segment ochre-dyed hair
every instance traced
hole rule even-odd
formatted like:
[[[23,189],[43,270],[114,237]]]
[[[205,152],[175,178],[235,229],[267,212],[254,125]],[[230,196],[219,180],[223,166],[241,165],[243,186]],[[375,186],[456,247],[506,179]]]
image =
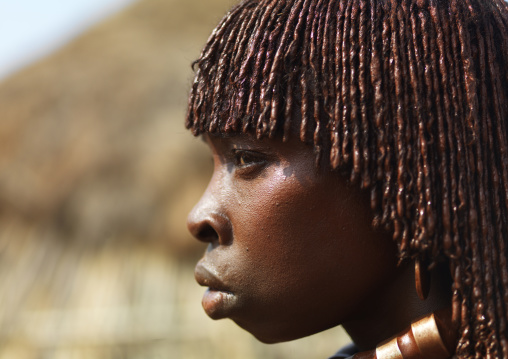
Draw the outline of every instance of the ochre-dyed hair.
[[[213,32],[195,65],[196,77],[191,90],[186,125],[194,134],[232,132],[287,139],[298,127],[301,140],[312,144],[319,159],[328,161],[332,169],[350,170],[351,180],[370,190],[375,222],[393,232],[401,259],[426,259],[434,263],[442,257],[448,261],[453,279],[453,319],[460,324],[461,333],[457,346],[457,355],[461,358],[508,358],[508,122],[508,5],[502,0],[246,0],[232,9]]]

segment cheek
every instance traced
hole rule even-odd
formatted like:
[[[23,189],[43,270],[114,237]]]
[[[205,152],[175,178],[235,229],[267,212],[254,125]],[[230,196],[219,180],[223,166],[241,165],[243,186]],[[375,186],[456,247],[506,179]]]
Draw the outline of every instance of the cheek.
[[[245,246],[249,245],[249,252],[262,258],[272,258],[281,260],[290,253],[295,251],[304,244],[298,237],[308,237],[313,231],[313,219],[309,214],[317,210],[317,203],[313,203],[310,196],[308,195],[310,188],[304,186],[293,177],[286,177],[282,170],[277,169],[259,181],[254,181],[238,187],[235,197],[239,210],[231,214],[235,236],[237,243]]]
[[[250,183],[244,188],[239,188],[236,199],[241,209],[235,213],[233,222],[236,251],[239,264],[250,276],[250,281],[259,290],[264,287],[271,289],[276,286],[287,293],[293,293],[302,287],[311,286],[325,294],[333,286],[339,286],[341,292],[345,287],[360,292],[367,291],[378,279],[395,266],[396,260],[394,246],[388,235],[376,232],[372,229],[368,199],[357,190],[342,183],[334,176],[321,177],[308,179],[285,176],[282,170],[276,170],[268,176],[266,180]]]
[[[285,176],[283,171],[273,171],[267,180],[249,183],[245,188],[239,188],[235,197],[239,210],[231,214],[234,233],[234,249],[238,263],[238,269],[249,275],[249,283],[258,292],[269,292],[268,295],[291,296],[301,292],[300,288],[319,283],[330,283],[335,272],[342,272],[351,264],[351,259],[350,236],[341,239],[340,226],[344,227],[346,233],[351,225],[347,206],[330,205],[331,199],[329,186],[321,181],[300,179]],[[338,184],[333,183],[333,189]],[[338,218],[342,218],[339,224]]]

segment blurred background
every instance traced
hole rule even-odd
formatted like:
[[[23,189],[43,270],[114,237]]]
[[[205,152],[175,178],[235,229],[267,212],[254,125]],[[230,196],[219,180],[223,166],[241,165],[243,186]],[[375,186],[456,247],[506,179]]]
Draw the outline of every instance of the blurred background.
[[[261,344],[230,321],[213,321],[204,314],[200,304],[203,291],[193,280],[193,267],[205,247],[186,234],[185,217],[205,187],[211,172],[211,162],[203,144],[188,133],[183,126],[187,93],[193,76],[190,64],[198,55],[211,30],[232,4],[233,0],[90,0],[69,2],[30,0],[22,1],[0,0],[0,30],[2,34],[0,53],[0,359],[113,358],[326,358],[347,341],[340,327],[294,342],[271,345]]]

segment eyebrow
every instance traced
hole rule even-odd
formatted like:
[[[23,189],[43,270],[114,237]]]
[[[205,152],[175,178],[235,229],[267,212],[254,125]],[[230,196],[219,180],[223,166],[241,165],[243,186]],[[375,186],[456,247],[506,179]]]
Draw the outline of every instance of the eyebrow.
[[[211,132],[207,133],[209,136],[217,138],[225,138],[223,139],[230,138],[240,136],[240,134],[239,133],[231,132],[226,133],[222,132],[218,132],[210,133]]]
[[[211,133],[211,132],[200,133],[199,138],[205,143],[207,143],[207,140],[205,136],[208,136],[209,138],[213,138],[221,140],[224,139],[229,139],[240,136],[241,134],[236,133],[232,132],[228,133],[218,132]]]

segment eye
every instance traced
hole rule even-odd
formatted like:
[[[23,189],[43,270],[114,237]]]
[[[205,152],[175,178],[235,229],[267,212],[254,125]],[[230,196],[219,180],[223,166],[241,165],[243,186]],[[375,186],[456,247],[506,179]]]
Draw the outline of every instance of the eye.
[[[262,154],[258,152],[247,150],[237,149],[233,150],[234,164],[236,169],[236,173],[240,175],[248,177],[252,177],[259,173],[264,169],[267,164],[267,158]]]

